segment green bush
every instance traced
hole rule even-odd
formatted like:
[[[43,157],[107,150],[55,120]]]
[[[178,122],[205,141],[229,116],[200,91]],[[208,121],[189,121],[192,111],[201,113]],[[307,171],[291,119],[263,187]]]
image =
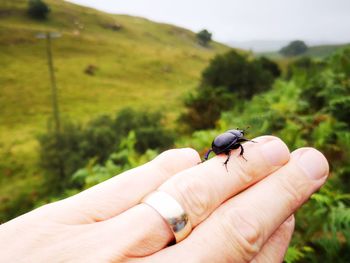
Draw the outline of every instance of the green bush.
[[[49,192],[59,192],[69,186],[70,176],[75,170],[84,165],[85,160],[83,159],[82,144],[84,141],[84,136],[82,128],[78,125],[73,124],[69,122],[66,122],[59,133],[50,128],[47,133],[39,137],[40,149],[40,165],[46,172],[46,187]]]
[[[124,137],[128,135],[129,132],[133,130],[135,132],[136,138],[137,143],[135,145],[135,149],[141,154],[145,152],[149,149],[163,150],[167,148],[172,146],[174,141],[174,133],[165,127],[163,120],[164,116],[159,112],[136,111],[130,108],[126,108],[118,113],[117,117],[115,118],[113,127],[116,133],[118,133],[120,137]]]
[[[137,142],[135,131],[131,131],[120,143],[115,152],[111,154],[107,160],[102,164],[98,164],[93,160],[88,163],[85,167],[78,170],[72,177],[72,181],[77,184],[82,185],[82,188],[85,189],[104,181],[112,177],[130,169],[143,164],[147,162],[156,157],[159,152],[152,150],[147,150],[144,154],[140,155],[135,149]],[[70,190],[65,192],[70,193]]]
[[[308,50],[308,46],[302,41],[300,40],[296,40],[291,42],[286,46],[284,47],[279,51],[280,53],[281,54],[285,56],[295,56],[303,54]]]
[[[174,135],[171,131],[165,128],[162,122],[163,116],[158,112],[141,112],[130,109],[124,109],[118,113],[114,119],[108,116],[101,116],[89,122],[84,127],[79,125],[68,122],[64,123],[63,127],[59,134],[50,129],[47,133],[39,137],[40,146],[40,164],[47,172],[47,177],[48,189],[54,191],[60,191],[66,187],[71,186],[70,177],[75,171],[84,166],[91,160],[95,163],[104,163],[116,149],[123,139],[133,130],[136,137],[135,150],[139,153],[144,154],[148,149],[163,150],[173,145]]]
[[[221,55],[217,55],[210,63],[207,68],[203,71],[202,76],[201,86],[207,87],[220,88],[224,87],[228,92],[233,93],[240,99],[249,99],[254,95],[267,90],[270,89],[275,78],[274,74],[271,70],[271,66],[266,63],[267,59],[259,60],[250,59],[247,55],[241,54],[234,50],[233,50]]]
[[[205,29],[203,30],[202,30],[196,34],[197,39],[199,44],[203,46],[207,46],[209,42],[210,42],[212,38],[212,34],[208,31]]]
[[[224,54],[216,56],[202,73],[202,81],[196,92],[189,95],[184,102],[186,108],[186,112],[182,114],[179,120],[187,126],[189,130],[193,130],[214,128],[222,112],[240,104],[243,99],[251,99],[253,95],[257,94],[270,89],[275,78],[280,75],[280,71],[276,63],[266,58],[250,59],[247,56],[232,50]]]
[[[269,71],[272,75],[275,79],[276,78],[280,77],[281,73],[281,71],[278,65],[278,64],[271,60],[265,57],[261,57],[257,59],[257,63],[259,63],[263,69]]]
[[[42,19],[46,19],[50,11],[50,9],[46,3],[41,0],[29,0],[28,3],[28,13],[32,18],[42,20]]]
[[[234,96],[226,91],[226,89],[222,88],[201,87],[194,93],[189,94],[187,98],[184,103],[187,110],[186,113],[182,114],[179,119],[180,122],[186,124],[189,129],[192,130],[209,129],[215,127],[216,122],[219,118],[222,111],[231,108],[234,100]]]
[[[100,163],[104,162],[109,156],[116,148],[121,138],[119,134],[114,128],[114,123],[113,119],[108,116],[100,116],[87,124],[83,131],[83,137],[80,145],[82,154],[82,159],[85,160],[95,157],[97,162]],[[82,166],[76,167],[78,168]]]
[[[329,109],[333,116],[339,120],[345,123],[350,127],[350,96],[345,96],[347,97],[341,97],[338,99],[334,99],[330,101]]]

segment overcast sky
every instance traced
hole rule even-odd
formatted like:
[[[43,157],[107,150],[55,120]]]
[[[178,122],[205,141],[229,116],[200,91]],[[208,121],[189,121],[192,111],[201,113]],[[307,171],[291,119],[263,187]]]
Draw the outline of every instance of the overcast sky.
[[[135,15],[145,17],[155,21],[170,23],[196,31],[206,28],[213,33],[215,39],[222,42],[234,42],[258,40],[288,40],[301,39],[313,43],[339,43],[350,42],[350,0],[68,0],[72,2],[92,7],[110,13]]]

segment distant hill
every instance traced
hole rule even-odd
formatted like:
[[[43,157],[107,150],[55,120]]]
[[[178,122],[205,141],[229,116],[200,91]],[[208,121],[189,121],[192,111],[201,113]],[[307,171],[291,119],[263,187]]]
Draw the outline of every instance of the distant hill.
[[[323,45],[311,46],[309,47],[307,52],[302,55],[304,56],[309,56],[317,58],[323,58],[331,54],[337,50],[343,48],[350,46],[350,42],[349,44],[341,44],[327,45]],[[260,52],[256,54],[265,56],[276,59],[281,59],[285,58],[277,51],[273,52]]]
[[[285,40],[253,40],[251,41],[232,41],[227,43],[228,45],[232,47],[239,48],[247,50],[251,50],[256,53],[265,52],[270,52],[275,50],[279,50],[282,47],[288,44],[291,41]]]
[[[102,114],[113,114],[125,106],[129,106],[139,109],[162,109],[172,121],[181,109],[183,96],[197,85],[202,70],[213,56],[228,49],[225,45],[213,42],[208,49],[198,45],[194,33],[188,30],[167,24],[156,23],[142,18],[123,15],[112,15],[63,1],[45,0],[52,10],[47,21],[35,21],[26,14],[27,0],[0,0],[0,156],[0,214],[11,204],[19,209],[36,196],[35,188],[40,185],[42,173],[37,167],[37,145],[36,136],[46,130],[47,121],[51,116],[51,97],[47,64],[45,40],[35,38],[38,33],[47,31],[58,32],[63,36],[52,41],[55,68],[59,93],[59,101],[62,118],[82,122]]]

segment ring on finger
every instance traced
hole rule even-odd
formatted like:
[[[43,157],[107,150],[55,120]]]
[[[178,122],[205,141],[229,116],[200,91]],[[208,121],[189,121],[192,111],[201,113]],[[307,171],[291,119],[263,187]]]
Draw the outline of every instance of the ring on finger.
[[[159,213],[166,222],[170,228],[174,236],[176,243],[180,242],[188,236],[192,230],[192,226],[190,222],[187,214],[179,203],[170,195],[164,192],[160,191],[154,191],[145,197],[141,202],[147,204]]]

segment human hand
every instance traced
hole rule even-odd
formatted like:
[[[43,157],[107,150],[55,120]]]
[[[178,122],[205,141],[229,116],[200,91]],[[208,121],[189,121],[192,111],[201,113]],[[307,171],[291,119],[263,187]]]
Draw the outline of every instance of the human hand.
[[[301,148],[290,154],[285,144],[276,137],[265,136],[253,139],[259,143],[244,143],[246,161],[238,156],[235,151],[228,164],[228,172],[223,164],[227,156],[217,156],[204,163],[197,165],[200,159],[197,153],[190,149],[182,149],[166,151],[151,162],[122,174],[67,199],[44,206],[0,226],[1,262],[163,262],[278,262],[282,261],[293,231],[294,223],[293,213],[318,189],[325,183],[328,173],[328,163],[321,153],[311,148]],[[176,199],[186,211],[194,229],[190,235],[182,241],[172,246],[167,246],[174,237],[165,221],[152,207],[139,202],[148,194],[157,189],[167,193]]]

